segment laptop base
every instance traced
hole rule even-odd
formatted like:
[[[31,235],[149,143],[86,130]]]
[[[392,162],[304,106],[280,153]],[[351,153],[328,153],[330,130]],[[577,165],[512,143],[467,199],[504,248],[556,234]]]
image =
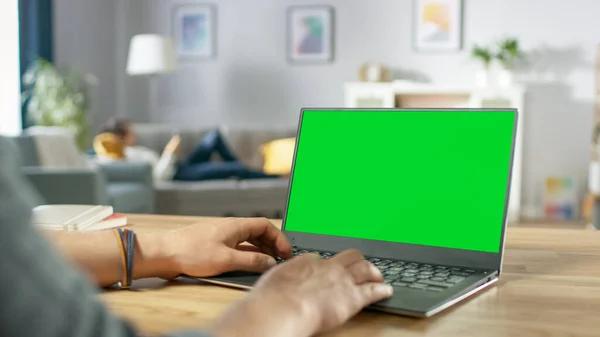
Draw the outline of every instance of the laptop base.
[[[443,292],[429,292],[417,289],[403,288],[394,287],[394,295],[390,298],[369,306],[366,310],[378,311],[393,314],[421,318],[430,317],[494,284],[498,280],[497,275],[497,271],[493,273],[480,273],[473,275],[467,280],[456,286]],[[218,276],[207,278],[192,278],[194,279],[213,284],[246,290],[251,290],[261,274],[246,272],[230,272]],[[187,278],[193,277],[183,276]]]

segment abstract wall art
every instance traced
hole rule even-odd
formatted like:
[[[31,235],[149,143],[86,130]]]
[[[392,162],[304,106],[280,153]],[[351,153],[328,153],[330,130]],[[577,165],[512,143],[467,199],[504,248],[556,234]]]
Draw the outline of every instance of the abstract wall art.
[[[288,51],[288,59],[293,62],[329,62],[333,60],[334,54],[333,36],[334,36],[334,22],[333,8],[329,6],[293,6],[288,9],[288,18],[287,23],[288,41],[287,45]]]
[[[414,0],[414,20],[413,41],[416,51],[444,52],[455,51],[459,51],[462,46],[462,16],[463,0]]]
[[[184,58],[204,58],[213,57],[216,53],[215,41],[216,37],[215,23],[216,19],[216,10],[213,5],[194,4],[190,5],[178,6],[174,12],[173,33],[178,56]]]

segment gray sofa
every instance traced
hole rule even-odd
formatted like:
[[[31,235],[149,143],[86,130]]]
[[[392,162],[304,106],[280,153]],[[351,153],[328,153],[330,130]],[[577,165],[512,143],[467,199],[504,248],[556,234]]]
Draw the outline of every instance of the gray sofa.
[[[127,213],[148,214],[154,212],[154,188],[151,165],[144,163],[119,163],[101,164],[94,168],[45,168],[40,166],[35,143],[32,137],[27,135],[13,137],[21,156],[22,171],[43,198],[40,202],[46,204],[87,204],[112,205],[116,213]]]
[[[280,218],[284,213],[289,180],[283,179],[265,179],[237,180],[233,179],[192,182],[171,181],[155,183],[156,193],[156,200],[155,211],[159,214],[194,215],[201,216],[260,216]],[[240,160],[249,167],[256,169],[262,169],[263,159],[259,149],[262,144],[272,140],[297,136],[295,127],[290,127],[286,129],[251,129],[224,127],[218,127],[223,134],[229,146]],[[213,130],[217,127],[189,128],[177,128],[163,125],[147,124],[136,124],[135,128],[138,138],[138,145],[150,148],[159,153],[163,150],[170,138],[175,134],[179,134],[182,139],[182,146],[181,157],[187,156],[196,146],[207,132]]]

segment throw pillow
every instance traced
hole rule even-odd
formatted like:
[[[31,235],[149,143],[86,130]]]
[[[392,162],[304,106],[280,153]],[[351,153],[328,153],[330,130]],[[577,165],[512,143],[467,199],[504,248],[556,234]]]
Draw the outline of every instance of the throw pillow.
[[[25,130],[24,134],[31,137],[34,141],[40,166],[46,168],[88,168],[89,166],[85,156],[79,150],[76,144],[74,134],[69,129],[61,127],[45,126],[34,126]]]
[[[111,133],[106,132],[98,135],[94,138],[93,145],[94,150],[98,158],[103,159],[108,159],[112,160],[125,158],[124,148],[118,136]]]
[[[263,144],[260,149],[264,159],[263,170],[266,174],[281,175],[289,175],[291,172],[291,168],[295,146],[295,138],[286,138],[284,139],[279,139]]]

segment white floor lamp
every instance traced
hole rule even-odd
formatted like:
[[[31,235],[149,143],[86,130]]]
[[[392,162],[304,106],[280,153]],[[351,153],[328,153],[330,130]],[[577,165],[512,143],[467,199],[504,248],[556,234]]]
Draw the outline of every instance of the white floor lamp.
[[[157,117],[154,113],[156,101],[156,89],[155,76],[170,73],[176,70],[177,66],[175,50],[171,39],[164,36],[152,34],[142,34],[132,37],[130,44],[126,70],[129,75],[134,76],[144,76],[149,77],[151,89],[150,98],[151,106],[151,117]]]

